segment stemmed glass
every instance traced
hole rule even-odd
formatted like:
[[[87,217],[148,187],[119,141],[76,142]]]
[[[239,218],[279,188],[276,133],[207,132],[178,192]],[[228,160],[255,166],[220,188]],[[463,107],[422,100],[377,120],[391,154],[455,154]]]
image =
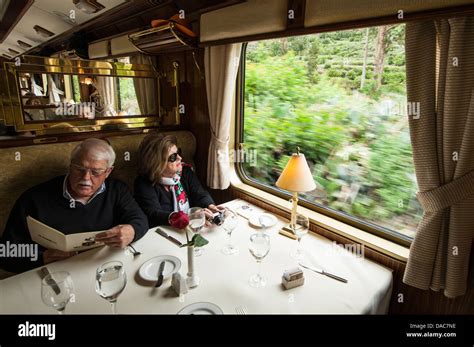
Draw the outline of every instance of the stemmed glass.
[[[125,288],[127,281],[126,275],[125,271],[123,267],[123,263],[119,261],[113,261],[102,264],[96,271],[96,283],[95,288],[97,293],[103,298],[109,301],[111,305],[113,315],[116,314],[116,304],[118,297],[122,292]]]
[[[258,273],[252,276],[249,280],[250,286],[255,287],[264,287],[266,284],[266,278],[261,275],[261,264],[264,257],[269,253],[270,249],[270,236],[263,232],[258,233],[250,235],[250,245],[249,249],[251,254],[255,257],[259,267]]]
[[[74,285],[71,277],[69,273],[65,271],[62,271],[49,274],[42,279],[41,293],[42,297],[42,301],[48,306],[55,308],[59,314],[64,314],[66,306],[72,298],[74,294]]]
[[[231,239],[232,234],[233,230],[237,227],[238,223],[238,217],[236,213],[231,210],[227,208],[225,208],[224,213],[224,222],[222,225],[223,229],[227,232],[229,238],[228,239],[228,244],[222,249],[222,253],[227,254],[225,255],[230,255],[238,253],[238,248],[232,244]]]
[[[194,207],[189,209],[188,213],[189,219],[189,225],[193,232],[193,233],[198,234],[201,230],[205,224],[205,216],[204,209],[203,209],[199,207]],[[195,247],[194,250],[194,255],[197,256],[201,256],[202,252],[201,247]]]
[[[297,214],[295,220],[295,227],[294,232],[297,237],[298,243],[296,250],[292,251],[289,255],[294,259],[298,261],[304,259],[304,254],[301,247],[301,238],[306,234],[307,234],[309,227],[309,219],[305,216],[301,214]]]
[[[259,222],[262,227],[264,233],[265,231],[266,233],[266,229],[270,226],[272,222],[268,215],[263,214],[259,216]]]

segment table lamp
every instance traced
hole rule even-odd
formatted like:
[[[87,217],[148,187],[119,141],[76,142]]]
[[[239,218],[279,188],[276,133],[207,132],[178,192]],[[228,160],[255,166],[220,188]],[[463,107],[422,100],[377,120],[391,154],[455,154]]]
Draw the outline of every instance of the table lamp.
[[[303,153],[300,153],[299,147],[297,147],[297,153],[293,153],[291,157],[276,183],[276,186],[282,189],[292,192],[293,195],[291,200],[292,204],[291,218],[289,226],[283,228],[284,231],[289,231],[295,235],[294,231],[296,228],[296,220],[298,197],[298,193],[314,190],[316,186],[307,162]]]

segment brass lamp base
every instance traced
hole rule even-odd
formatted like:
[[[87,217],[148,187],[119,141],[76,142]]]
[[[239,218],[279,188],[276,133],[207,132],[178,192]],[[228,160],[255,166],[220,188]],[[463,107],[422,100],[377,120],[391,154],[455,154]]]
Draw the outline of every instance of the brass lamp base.
[[[280,228],[279,234],[283,235],[292,239],[297,240],[297,236],[294,234],[293,230],[292,230],[290,225],[289,225],[287,226],[286,226],[281,229]]]
[[[297,204],[298,201],[297,192],[293,192],[293,195],[291,200],[292,204],[292,206],[290,224],[282,228],[279,232],[282,235],[286,236],[295,240],[297,240],[297,237],[293,231],[296,224]]]

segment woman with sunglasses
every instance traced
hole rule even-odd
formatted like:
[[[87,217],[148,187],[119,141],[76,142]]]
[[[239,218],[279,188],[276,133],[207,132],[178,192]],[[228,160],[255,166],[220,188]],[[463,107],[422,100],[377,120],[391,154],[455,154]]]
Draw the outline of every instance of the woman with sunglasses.
[[[191,166],[183,163],[175,136],[152,133],[143,140],[139,148],[139,175],[136,179],[134,187],[135,198],[147,216],[151,227],[162,225],[170,225],[170,219],[173,213],[181,211],[187,214],[190,207],[203,207],[207,218],[212,219],[214,213],[223,209],[215,205],[211,196],[201,185]]]

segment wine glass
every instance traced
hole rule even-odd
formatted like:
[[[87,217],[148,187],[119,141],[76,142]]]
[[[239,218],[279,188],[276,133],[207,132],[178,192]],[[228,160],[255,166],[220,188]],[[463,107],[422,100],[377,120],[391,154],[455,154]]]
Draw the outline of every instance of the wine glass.
[[[199,207],[194,207],[189,209],[188,213],[189,219],[189,225],[193,232],[193,233],[198,234],[201,230],[205,224],[205,216],[204,209],[203,209]],[[201,247],[195,247],[194,250],[194,255],[197,256],[201,256],[202,252]]]
[[[125,271],[123,267],[123,263],[119,261],[113,261],[102,264],[96,271],[96,282],[95,289],[97,293],[103,298],[109,301],[111,305],[113,315],[116,314],[116,304],[118,297],[122,292],[125,288],[127,281],[126,275]]]
[[[297,236],[298,244],[296,250],[292,251],[289,255],[295,260],[300,261],[304,259],[304,254],[301,247],[301,240],[304,235],[307,234],[309,227],[309,219],[305,216],[301,214],[297,214],[295,218],[295,227],[293,230],[296,236]]]
[[[255,287],[262,287],[266,285],[266,278],[261,275],[261,264],[264,257],[269,253],[270,249],[270,237],[265,233],[260,232],[250,236],[250,245],[249,249],[251,254],[255,257],[259,267],[258,273],[252,276],[249,280],[250,286]]]
[[[224,213],[224,222],[222,225],[223,229],[227,232],[228,238],[228,244],[221,250],[223,254],[230,255],[235,254],[239,251],[237,247],[233,245],[231,241],[231,237],[233,230],[237,227],[238,223],[238,217],[236,213],[231,210],[227,208],[225,208]]]
[[[46,276],[42,280],[41,293],[42,297],[42,301],[48,306],[52,307],[57,310],[58,314],[64,314],[66,306],[72,298],[74,294],[74,285],[71,277],[69,273],[65,271],[51,273]]]
[[[262,214],[259,217],[259,222],[262,228],[262,231],[265,232],[266,232],[266,230],[272,223],[272,221],[268,215]]]

